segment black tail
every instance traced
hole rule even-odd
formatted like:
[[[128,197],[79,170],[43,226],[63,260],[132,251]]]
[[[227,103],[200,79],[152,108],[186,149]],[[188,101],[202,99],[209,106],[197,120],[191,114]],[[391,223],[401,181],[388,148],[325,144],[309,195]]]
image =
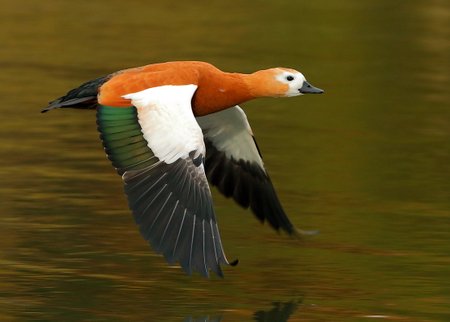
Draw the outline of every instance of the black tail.
[[[83,84],[77,88],[71,90],[65,95],[49,103],[48,107],[44,108],[41,112],[44,113],[50,110],[57,108],[73,108],[88,109],[92,109],[96,108],[97,104],[97,96],[99,87],[111,78],[112,74],[107,76],[101,77],[87,82]]]

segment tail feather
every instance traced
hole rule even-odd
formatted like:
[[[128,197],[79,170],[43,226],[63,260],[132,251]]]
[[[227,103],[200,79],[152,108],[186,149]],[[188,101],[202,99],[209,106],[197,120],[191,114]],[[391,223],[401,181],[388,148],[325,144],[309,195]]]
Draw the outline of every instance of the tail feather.
[[[40,112],[44,113],[50,110],[58,108],[70,108],[89,109],[93,109],[97,107],[97,96],[99,88],[107,81],[112,77],[112,75],[108,75],[87,82],[76,88],[71,90],[65,95],[53,101],[49,102],[49,105]]]
[[[74,108],[91,109],[96,108],[97,104],[97,98],[96,96],[92,96],[72,99],[68,99],[64,96],[48,103],[50,104],[45,108],[41,110],[41,114],[47,112],[52,109],[68,107],[69,108]]]

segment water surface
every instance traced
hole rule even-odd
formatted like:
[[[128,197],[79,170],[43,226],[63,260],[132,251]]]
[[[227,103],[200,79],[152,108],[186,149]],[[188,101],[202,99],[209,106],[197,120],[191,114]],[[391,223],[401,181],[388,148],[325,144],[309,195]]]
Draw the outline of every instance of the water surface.
[[[292,1],[204,1],[190,2],[146,1],[43,1],[2,1],[0,37],[0,94],[2,98],[0,136],[0,321],[77,321],[366,321],[375,320],[424,321],[450,321],[450,300],[450,61],[450,5],[444,0],[417,1],[347,1],[327,0],[304,3]],[[277,65],[300,69],[311,83],[326,90],[326,95],[279,99],[262,99],[244,105],[278,194],[295,224],[304,229],[319,229],[321,234],[298,242],[259,224],[250,214],[213,191],[224,246],[229,258],[240,258],[237,268],[225,268],[225,279],[186,276],[176,267],[169,267],[140,237],[129,213],[119,177],[114,173],[100,145],[93,111],[64,110],[38,114],[48,101],[87,80],[127,67],[172,60],[206,60],[225,70],[248,72]]]

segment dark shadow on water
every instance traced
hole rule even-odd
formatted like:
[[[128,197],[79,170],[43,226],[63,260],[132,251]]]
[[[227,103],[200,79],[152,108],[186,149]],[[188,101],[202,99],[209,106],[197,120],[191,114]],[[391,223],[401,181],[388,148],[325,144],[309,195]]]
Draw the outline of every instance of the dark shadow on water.
[[[253,320],[259,322],[288,322],[290,317],[298,308],[300,301],[296,300],[286,302],[272,302],[272,308],[268,310],[264,310],[256,311],[253,315]],[[190,316],[184,319],[183,322],[218,322],[222,321],[222,316],[194,318]]]
[[[260,322],[287,322],[289,318],[297,309],[299,305],[299,301],[291,301],[289,302],[274,302],[272,310],[264,311],[258,311],[254,313],[254,320]]]

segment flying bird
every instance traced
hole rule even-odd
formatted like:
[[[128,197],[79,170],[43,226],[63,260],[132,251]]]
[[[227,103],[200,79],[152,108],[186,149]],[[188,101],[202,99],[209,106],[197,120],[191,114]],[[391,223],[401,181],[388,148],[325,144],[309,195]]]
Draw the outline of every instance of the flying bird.
[[[106,154],[123,180],[129,206],[142,235],[152,246],[156,252],[162,253],[170,265],[178,262],[189,275],[196,271],[205,276],[209,276],[210,270],[223,277],[221,265],[234,265],[238,261],[228,261],[225,255],[214,211],[209,183],[217,188],[224,196],[233,198],[243,208],[249,208],[261,222],[267,221],[273,228],[295,235],[302,233],[291,222],[283,210],[266,169],[246,116],[239,104],[260,97],[288,97],[306,94],[320,94],[324,91],[309,84],[301,72],[287,68],[275,68],[260,70],[250,74],[224,72],[209,63],[193,61],[179,61],[152,64],[141,67],[126,69],[87,82],[50,103],[42,112],[58,108],[96,109],[97,113],[97,124]]]

